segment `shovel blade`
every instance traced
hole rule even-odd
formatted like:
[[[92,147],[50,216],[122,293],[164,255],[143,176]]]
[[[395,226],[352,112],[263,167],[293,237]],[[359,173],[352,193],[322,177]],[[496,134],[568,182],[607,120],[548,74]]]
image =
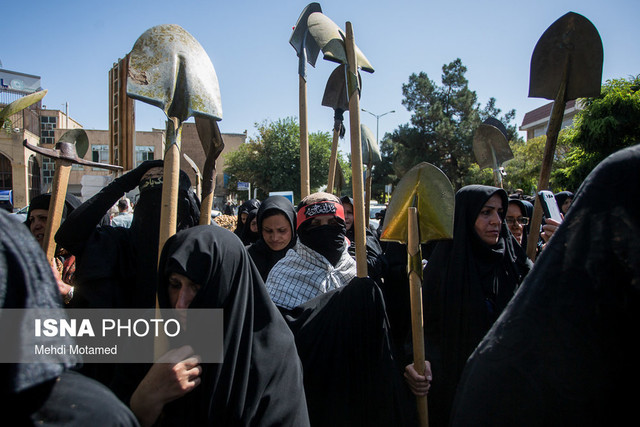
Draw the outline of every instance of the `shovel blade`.
[[[324,54],[324,59],[343,64],[348,63],[344,41],[346,37],[345,33],[329,18],[325,15],[319,12],[315,12],[310,15],[307,22],[310,33]],[[364,71],[372,73],[375,71],[367,59],[357,46],[355,48],[357,66]]]
[[[289,41],[291,45],[296,51],[299,58],[306,58],[306,61],[314,68],[320,48],[314,39],[309,34],[307,20],[310,15],[315,12],[322,12],[321,7],[319,3],[311,3],[306,6],[299,17]],[[304,62],[300,65],[304,68]]]
[[[476,160],[481,169],[488,168],[497,169],[506,161],[514,158],[513,153],[503,132],[497,126],[489,125],[486,121],[478,127],[474,135],[473,142],[473,149]]]
[[[433,240],[450,239],[453,235],[453,219],[455,194],[450,181],[442,171],[429,163],[424,162],[415,166],[403,176],[393,193],[388,206],[382,233],[380,239],[384,241],[395,241],[401,243],[407,243],[408,233],[408,208],[413,206],[417,207],[420,242],[424,243]]]
[[[375,137],[370,129],[365,125],[361,123],[361,134],[362,154],[362,158],[363,164],[370,165],[376,163],[381,162],[381,156],[378,144]]]
[[[595,97],[600,95],[603,63],[603,52],[602,41],[596,28],[587,18],[574,12],[570,12],[557,20],[546,30],[538,41],[533,52],[531,62],[529,96],[555,100],[563,79],[567,82],[565,101],[575,99],[579,97]]]
[[[0,128],[4,123],[5,119],[18,112],[43,99],[43,97],[47,94],[48,90],[42,90],[28,95],[20,98],[12,102],[5,107],[0,111]]]
[[[130,54],[127,84],[127,93],[130,97],[161,108],[167,116],[177,118],[182,122],[193,116],[211,117],[217,120],[222,120],[222,111],[219,86],[215,70],[208,55],[195,38],[180,26],[170,24],[152,27],[141,35],[135,43]]]

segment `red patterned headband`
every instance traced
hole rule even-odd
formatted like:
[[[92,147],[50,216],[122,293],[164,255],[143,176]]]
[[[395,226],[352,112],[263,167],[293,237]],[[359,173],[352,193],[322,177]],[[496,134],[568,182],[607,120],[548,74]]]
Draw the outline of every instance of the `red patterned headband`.
[[[333,215],[343,220],[344,222],[344,210],[342,204],[331,201],[321,201],[301,207],[297,214],[297,228],[299,228],[302,223],[314,217],[322,215]]]

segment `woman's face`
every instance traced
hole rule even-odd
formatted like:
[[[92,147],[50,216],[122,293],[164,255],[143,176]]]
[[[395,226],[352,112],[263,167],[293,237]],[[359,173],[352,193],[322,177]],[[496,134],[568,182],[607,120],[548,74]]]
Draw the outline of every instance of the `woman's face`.
[[[257,233],[258,231],[257,222],[257,218],[253,218],[250,224],[250,231],[254,233]]]
[[[520,224],[517,220],[518,218],[523,217],[522,211],[518,205],[514,203],[510,203],[508,207],[507,213],[505,219],[509,228],[509,229],[520,245],[522,244],[523,233],[524,231],[524,226]]]
[[[272,215],[266,218],[262,221],[262,238],[272,251],[277,251],[282,250],[290,243],[292,236],[291,226],[284,214],[275,214],[277,215]]]
[[[488,245],[495,245],[499,239],[501,223],[502,221],[501,216],[504,215],[502,203],[502,199],[499,194],[495,194],[490,197],[481,209],[475,221],[474,228],[479,238]]]
[[[197,284],[184,275],[177,273],[171,273],[168,282],[168,290],[171,307],[177,309],[184,309],[189,307],[195,296],[201,288],[201,285]]]
[[[562,210],[563,215],[566,215],[572,203],[573,198],[567,197],[561,207],[561,212]]]
[[[351,228],[354,220],[353,207],[351,204],[345,203],[343,206],[344,209],[345,223],[346,230],[352,229]]]
[[[243,225],[245,223],[248,216],[248,213],[244,212],[240,214],[240,220]]]

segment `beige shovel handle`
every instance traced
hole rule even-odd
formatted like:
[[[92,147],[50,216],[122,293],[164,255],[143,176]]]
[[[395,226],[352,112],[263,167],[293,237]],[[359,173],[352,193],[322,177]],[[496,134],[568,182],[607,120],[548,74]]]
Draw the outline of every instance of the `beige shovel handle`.
[[[52,184],[52,192],[49,206],[47,224],[45,229],[44,242],[44,248],[48,262],[52,264],[55,254],[55,248],[56,246],[54,238],[57,231],[60,225],[63,213],[68,184],[72,163],[65,160],[55,160],[55,172]]]
[[[307,89],[305,77],[299,76],[299,103],[300,125],[300,151],[301,185],[301,198],[307,197],[310,193],[309,152],[307,117]]]
[[[367,277],[368,273],[367,268],[364,204],[363,186],[361,137],[359,96],[356,89],[353,93],[349,93],[350,135],[351,149],[352,179],[354,206],[354,228],[357,270],[357,277]],[[355,42],[351,22],[346,22],[346,38],[345,43],[347,54],[349,69],[349,73],[357,79],[357,66],[355,52]]]
[[[408,224],[407,247],[409,262],[410,300],[411,306],[412,335],[414,366],[418,374],[425,375],[425,350],[423,328],[422,289],[421,271],[422,271],[419,231],[418,226],[417,208],[413,207],[408,207]],[[419,416],[420,426],[428,426],[428,409],[426,396],[417,396],[417,407]]]
[[[334,193],[335,182],[335,178],[337,166],[337,153],[340,134],[340,131],[334,129],[333,134],[332,146],[330,160],[328,181],[327,190],[325,190],[329,193]]]

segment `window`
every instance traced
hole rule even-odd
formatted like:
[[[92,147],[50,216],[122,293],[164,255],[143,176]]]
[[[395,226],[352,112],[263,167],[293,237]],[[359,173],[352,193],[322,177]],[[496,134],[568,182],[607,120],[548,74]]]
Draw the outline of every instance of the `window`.
[[[147,160],[154,160],[154,152],[155,146],[136,146],[135,149],[136,163],[136,167],[140,165],[143,162]]]
[[[57,126],[57,117],[53,116],[42,116],[41,119],[40,130],[40,134],[41,138],[40,142],[44,144],[55,144],[54,135],[54,130]]]
[[[109,151],[107,145],[92,145],[92,161],[94,162],[108,164],[109,160]],[[95,168],[94,166],[93,170],[103,170],[100,168]]]

